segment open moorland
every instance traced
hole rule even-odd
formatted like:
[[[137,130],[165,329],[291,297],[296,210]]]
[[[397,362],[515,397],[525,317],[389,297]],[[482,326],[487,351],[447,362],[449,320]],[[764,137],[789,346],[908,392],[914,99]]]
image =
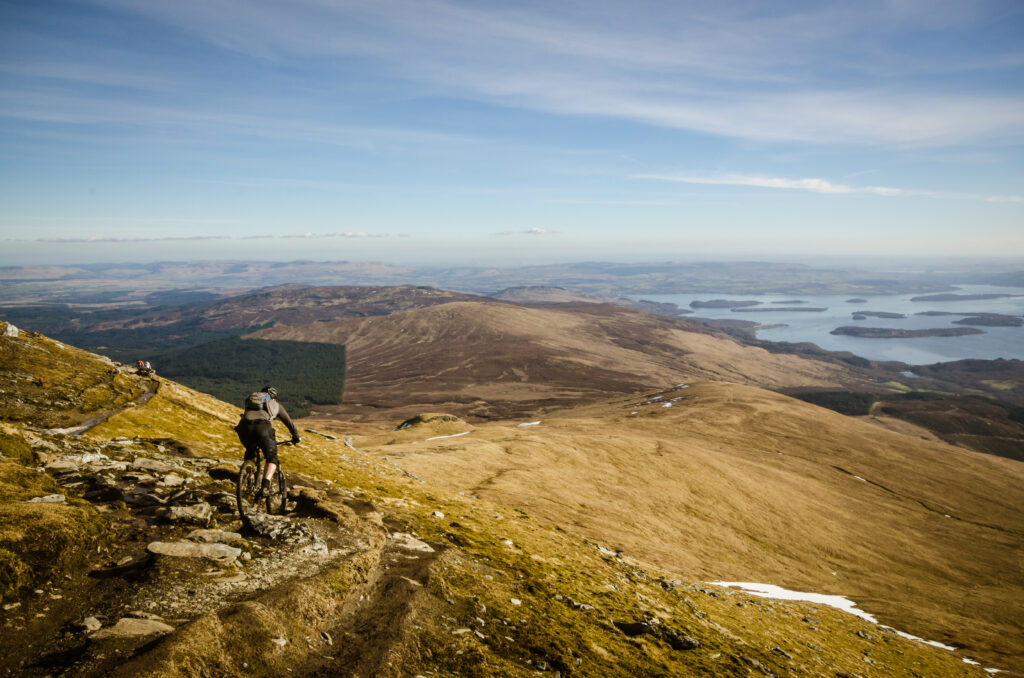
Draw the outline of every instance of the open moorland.
[[[599,304],[529,307],[483,300],[447,304],[398,312],[381,317],[348,319],[260,330],[247,337],[345,344],[349,356],[346,383],[346,405],[322,409],[344,417],[373,418],[377,409],[413,413],[424,408],[442,407],[457,414],[485,418],[524,416],[545,408],[669,385],[689,379],[713,379],[775,387],[808,386],[838,388],[867,384],[866,380],[837,365],[742,345],[728,338],[697,330],[685,320],[661,317],[615,305]]]
[[[33,333],[7,332],[0,339],[3,435],[0,477],[5,497],[0,533],[3,572],[0,671],[29,676],[341,675],[352,676],[462,675],[524,676],[550,672],[580,676],[805,674],[982,676],[987,666],[1019,674],[1024,667],[1019,631],[1024,582],[1019,564],[1024,472],[1019,462],[978,453],[841,415],[752,386],[701,380],[549,411],[541,417],[470,423],[445,412],[354,424],[323,416],[302,421],[304,442],[281,453],[293,483],[288,514],[239,525],[230,489],[240,453],[232,430],[239,408]],[[760,581],[850,597],[887,627],[814,603],[764,600],[709,584],[708,580]],[[941,649],[896,634],[890,627],[959,649]]]

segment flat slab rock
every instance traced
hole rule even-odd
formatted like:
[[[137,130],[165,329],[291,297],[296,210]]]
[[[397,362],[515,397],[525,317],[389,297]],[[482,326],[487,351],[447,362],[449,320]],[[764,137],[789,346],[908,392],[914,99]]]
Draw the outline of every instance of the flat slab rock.
[[[193,558],[205,558],[220,562],[232,562],[241,554],[241,549],[218,543],[198,543],[190,541],[162,542],[151,542],[146,548],[150,553],[167,556]]]
[[[175,506],[171,507],[167,517],[173,521],[205,525],[209,523],[213,516],[214,511],[212,506],[204,501],[190,506]]]
[[[95,639],[118,638],[130,638],[141,637],[156,634],[165,634],[173,631],[174,627],[160,621],[148,619],[122,618],[113,626],[99,630],[91,634],[90,638]]]
[[[32,503],[66,503],[67,499],[65,495],[61,494],[53,494],[45,496],[37,497],[27,500]]]
[[[434,552],[434,549],[428,544],[418,539],[407,533],[393,533],[388,535],[388,539],[391,540],[392,544],[397,547],[405,550],[429,553]]]

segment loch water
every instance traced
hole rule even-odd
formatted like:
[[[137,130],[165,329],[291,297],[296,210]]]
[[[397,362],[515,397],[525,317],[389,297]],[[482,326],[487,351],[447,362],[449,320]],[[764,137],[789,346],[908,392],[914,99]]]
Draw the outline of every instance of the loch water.
[[[681,308],[695,311],[689,317],[747,320],[767,325],[781,325],[757,330],[758,338],[770,341],[811,342],[827,350],[848,351],[865,358],[881,361],[901,361],[912,365],[951,361],[970,358],[988,359],[1005,358],[1024,359],[1024,327],[976,327],[985,333],[951,337],[869,338],[829,334],[836,327],[853,326],[906,329],[959,328],[968,326],[953,323],[966,315],[915,315],[927,311],[935,311],[967,314],[984,312],[1020,316],[1024,315],[1024,288],[981,285],[959,285],[949,293],[961,295],[987,294],[1018,295],[985,300],[909,301],[912,297],[928,295],[932,293],[913,293],[890,295],[853,293],[833,295],[767,294],[758,295],[714,293],[639,295],[636,299],[673,303]],[[726,308],[690,308],[690,302],[715,299],[757,301],[761,303],[740,313]],[[852,316],[858,311],[901,313],[907,317],[897,319],[868,316],[865,320],[854,320]],[[791,307],[827,308],[823,311],[771,311],[766,309]],[[778,302],[795,300],[803,303],[783,304]],[[849,303],[854,298],[865,299],[865,302]]]

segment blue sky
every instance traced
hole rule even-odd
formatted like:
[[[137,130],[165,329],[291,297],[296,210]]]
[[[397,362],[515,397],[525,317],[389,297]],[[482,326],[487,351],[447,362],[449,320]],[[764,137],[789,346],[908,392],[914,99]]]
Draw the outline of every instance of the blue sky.
[[[267,0],[84,0],[68,2],[0,2],[0,265],[209,258],[365,260],[429,264],[508,264],[588,260],[654,260],[738,257],[783,260],[822,254],[1024,256],[1024,4],[1016,0],[839,2],[510,2]]]

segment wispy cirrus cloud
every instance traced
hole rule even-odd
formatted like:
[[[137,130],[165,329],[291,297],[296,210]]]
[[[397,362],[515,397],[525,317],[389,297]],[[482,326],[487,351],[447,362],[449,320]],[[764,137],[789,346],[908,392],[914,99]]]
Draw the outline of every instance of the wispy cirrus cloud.
[[[359,239],[370,238],[387,238],[391,236],[387,233],[379,233],[375,234],[364,232],[323,233],[306,232],[301,234],[291,234],[279,236],[278,237],[290,239],[306,239],[329,238],[355,238]]]
[[[308,240],[315,239],[353,238],[361,239],[368,238],[389,238],[391,234],[383,233],[349,232],[341,233],[317,233],[308,232],[297,234],[263,235],[236,236],[223,234],[213,235],[140,237],[91,236],[81,237],[41,237],[32,239],[33,242],[48,243],[138,243],[184,241],[225,240],[240,240],[281,239],[285,240],[298,239]],[[8,239],[23,242],[29,241],[25,239]]]
[[[121,243],[144,242],[179,241],[221,240],[230,239],[230,236],[222,235],[211,235],[209,236],[174,236],[152,237],[83,237],[79,238],[69,237],[52,237],[48,238],[44,237],[35,239],[36,242],[51,243]]]
[[[823,194],[865,194],[892,197],[924,197],[966,199],[997,203],[1024,203],[1024,196],[1016,195],[993,195],[908,189],[884,186],[853,186],[831,182],[821,178],[791,178],[756,175],[729,174],[714,176],[697,176],[654,174],[638,174],[631,178],[677,183],[704,185],[744,186],[774,189],[799,190]]]
[[[267,0],[182,0],[171,5],[155,0],[105,0],[105,4],[192,32],[214,46],[273,63],[293,57],[324,59],[328,63],[356,57],[428,95],[454,96],[563,115],[599,115],[660,126],[753,140],[929,146],[1005,137],[1024,138],[1024,98],[1011,89],[979,86],[953,91],[934,77],[1019,68],[1024,52],[1019,46],[993,43],[963,50],[930,48],[931,33],[991,21],[991,8],[964,3],[891,2],[868,0],[862,3],[824,2],[798,7],[776,6],[765,12],[744,2],[641,4],[641,8],[597,0],[584,6],[552,4],[511,6],[442,0],[328,3],[317,0],[299,0],[285,5]]]

